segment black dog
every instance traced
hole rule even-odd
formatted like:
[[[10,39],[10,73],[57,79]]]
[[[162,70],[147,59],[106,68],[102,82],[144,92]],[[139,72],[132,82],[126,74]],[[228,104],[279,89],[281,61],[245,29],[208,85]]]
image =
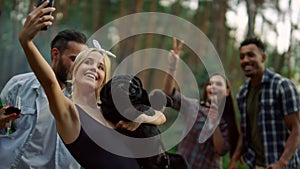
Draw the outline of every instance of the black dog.
[[[143,113],[152,117],[155,113],[154,108],[157,110],[161,110],[165,106],[171,106],[172,102],[171,99],[158,90],[153,93],[152,97],[149,98],[148,94],[144,88],[141,81],[138,77],[135,76],[125,75],[114,76],[114,77],[104,85],[100,92],[101,104],[100,104],[104,117],[115,125],[121,120],[126,121],[133,121],[137,117]],[[182,156],[175,154],[166,153],[162,153],[155,156],[144,158],[137,158],[138,162],[143,169],[157,169],[176,168],[183,169],[188,168],[185,160]],[[155,136],[161,134],[157,126],[152,124],[142,123],[135,131],[131,131],[119,129],[116,130],[128,136],[138,138],[143,138]],[[157,148],[164,150],[161,140],[157,140],[156,145],[157,143]],[[172,166],[172,160],[173,164],[177,163],[176,166]],[[180,168],[180,162],[183,165]],[[150,100],[153,105],[150,104]]]

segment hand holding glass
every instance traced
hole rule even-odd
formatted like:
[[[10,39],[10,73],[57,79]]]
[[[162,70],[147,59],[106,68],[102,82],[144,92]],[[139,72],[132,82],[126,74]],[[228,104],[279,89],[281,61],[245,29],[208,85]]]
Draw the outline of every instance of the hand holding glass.
[[[10,103],[4,105],[9,105],[8,109],[7,107],[4,114],[4,115],[8,115],[13,113],[20,114],[21,110],[21,97],[19,96],[16,97],[15,105],[12,105],[11,99],[6,100]],[[12,126],[12,120],[10,120],[8,126],[6,130],[6,134],[5,135],[1,135],[1,137],[6,137],[10,138],[9,134],[13,133],[12,132],[11,128]]]

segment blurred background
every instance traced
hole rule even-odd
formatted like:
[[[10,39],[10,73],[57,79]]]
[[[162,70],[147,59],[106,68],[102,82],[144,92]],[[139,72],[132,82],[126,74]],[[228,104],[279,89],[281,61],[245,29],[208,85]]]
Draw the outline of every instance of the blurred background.
[[[160,12],[175,15],[184,19],[192,23],[200,29],[208,38],[214,46],[221,60],[227,76],[230,80],[234,97],[238,89],[245,79],[239,65],[239,55],[238,51],[239,43],[247,36],[256,36],[261,38],[267,45],[267,67],[277,72],[290,79],[300,88],[299,64],[300,60],[300,0],[91,0],[87,1],[73,0],[55,0],[55,4],[56,10],[53,14],[55,20],[52,27],[47,31],[39,34],[35,41],[38,47],[50,63],[50,42],[57,32],[67,28],[73,28],[83,32],[88,37],[104,25],[123,16],[140,12]],[[0,0],[0,49],[1,53],[0,70],[1,74],[0,79],[0,89],[2,89],[9,78],[20,73],[29,72],[30,70],[18,40],[18,35],[27,15],[33,8],[37,4],[37,0]],[[116,62],[120,62],[129,55],[138,50],[149,48],[158,48],[168,50],[172,48],[172,38],[159,35],[148,34],[134,36],[122,41],[111,49],[118,57]],[[192,51],[188,48],[184,46],[182,58],[187,63],[195,75],[200,92],[208,75],[202,63]],[[146,88],[160,87],[162,82],[163,72],[144,71],[139,74],[144,82]],[[117,30],[112,30],[110,36],[112,40],[118,40]]]

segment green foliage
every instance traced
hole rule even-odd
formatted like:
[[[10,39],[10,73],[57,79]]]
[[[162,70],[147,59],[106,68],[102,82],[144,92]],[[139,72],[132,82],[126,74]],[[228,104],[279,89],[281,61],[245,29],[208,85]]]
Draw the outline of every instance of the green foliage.
[[[222,165],[223,167],[221,168],[226,169],[229,167],[230,160],[229,153],[228,153],[222,157]],[[245,164],[241,164],[238,160],[238,168],[241,169],[248,169],[247,165]],[[167,152],[173,153],[176,153],[176,148],[177,148],[176,146],[174,147]]]
[[[230,161],[230,159],[229,154],[225,154],[227,155],[223,156],[222,161],[223,165],[223,169],[227,169],[229,165]],[[246,164],[242,165],[238,160],[238,168],[241,169],[248,169],[247,165]]]

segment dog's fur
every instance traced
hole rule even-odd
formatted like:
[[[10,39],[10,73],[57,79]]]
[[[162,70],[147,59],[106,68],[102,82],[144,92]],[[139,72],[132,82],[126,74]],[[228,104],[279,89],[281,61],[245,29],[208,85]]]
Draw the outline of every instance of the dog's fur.
[[[171,106],[171,99],[164,95],[156,93],[152,96],[155,97],[159,96],[161,100],[166,99],[165,105],[161,105],[157,104],[151,107],[150,100],[158,100],[159,98],[153,98],[149,100],[148,94],[144,88],[141,81],[138,77],[134,76],[126,75],[120,75],[114,77],[104,85],[100,92],[101,104],[100,104],[104,117],[115,125],[121,120],[126,121],[131,121],[143,113],[152,117],[155,113],[153,107],[156,109],[161,110],[163,106]],[[181,168],[187,168],[186,161],[179,155],[173,155],[169,153],[161,153],[161,154],[154,156],[146,158],[141,158],[137,159],[142,169],[153,169],[172,168],[172,165],[170,164],[170,160],[175,160],[180,163],[184,163],[185,166]],[[116,130],[130,137],[143,138],[155,136],[161,134],[157,126],[152,124],[142,123],[135,131],[131,131],[119,129]],[[156,143],[158,148],[164,150],[160,138]],[[177,163],[176,168],[180,167]],[[118,103],[114,104],[116,100]],[[162,99],[162,97],[166,97]]]

